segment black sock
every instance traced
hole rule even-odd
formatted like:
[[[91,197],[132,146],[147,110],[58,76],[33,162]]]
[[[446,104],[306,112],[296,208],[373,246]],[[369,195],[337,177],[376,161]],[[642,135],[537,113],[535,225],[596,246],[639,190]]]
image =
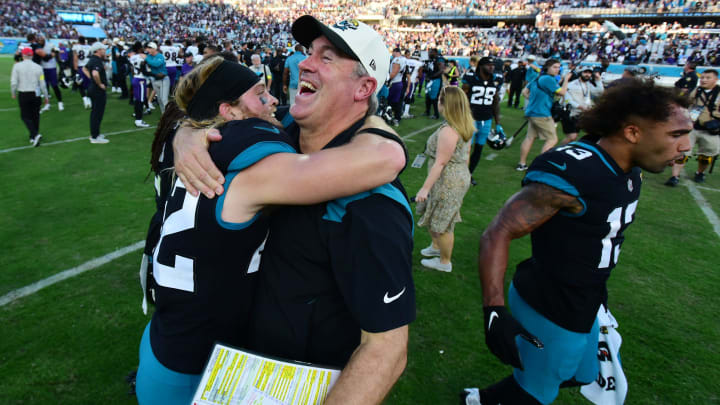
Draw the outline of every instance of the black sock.
[[[541,403],[531,395],[521,388],[512,375],[485,389],[480,391],[481,405],[498,405],[502,404],[525,405],[541,405]]]

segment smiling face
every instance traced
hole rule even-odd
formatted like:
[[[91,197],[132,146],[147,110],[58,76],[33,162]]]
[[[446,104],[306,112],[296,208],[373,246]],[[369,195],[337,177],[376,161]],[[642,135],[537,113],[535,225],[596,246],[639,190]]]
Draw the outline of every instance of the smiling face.
[[[661,122],[653,122],[646,120],[639,120],[637,142],[635,147],[638,152],[634,158],[636,166],[653,173],[660,173],[668,166],[673,165],[675,160],[682,158],[686,152],[690,149],[689,134],[693,127],[688,110],[677,105],[673,105],[668,119]]]
[[[308,57],[299,64],[299,77],[298,92],[290,111],[295,120],[302,125],[320,125],[330,117],[340,117],[348,115],[357,108],[355,104],[368,98],[365,94],[369,88],[371,96],[375,88],[375,80],[367,76],[360,78],[354,73],[358,62],[346,56],[330,43],[326,37],[320,36],[313,41],[308,50]]]

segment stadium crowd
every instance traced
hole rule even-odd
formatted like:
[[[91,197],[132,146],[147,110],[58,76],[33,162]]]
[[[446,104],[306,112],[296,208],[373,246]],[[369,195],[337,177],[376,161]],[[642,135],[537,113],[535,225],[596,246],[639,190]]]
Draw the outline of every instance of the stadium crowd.
[[[380,30],[390,48],[419,46],[423,50],[438,48],[445,55],[467,56],[484,52],[488,55],[506,58],[517,58],[529,54],[565,59],[574,59],[585,51],[598,37],[596,26],[586,24],[545,28],[513,24],[500,28],[486,29],[470,26],[425,23],[410,25],[392,18],[428,10],[457,9],[460,5],[470,9],[482,9],[484,13],[497,14],[520,10],[534,14],[538,6],[547,11],[559,7],[590,7],[641,8],[644,4],[628,1],[588,1],[527,3],[513,0],[481,2],[473,0],[469,2],[426,0],[416,2],[404,1],[390,5],[360,0],[330,0],[316,3],[274,1],[269,3],[241,2],[236,5],[205,3],[191,3],[187,5],[132,3],[124,7],[114,2],[89,1],[71,2],[6,1],[0,4],[0,27],[4,35],[22,36],[35,32],[49,38],[76,39],[78,34],[71,25],[63,23],[57,16],[56,10],[88,9],[97,11],[107,35],[131,41],[182,41],[202,35],[208,44],[220,44],[228,39],[237,45],[248,42],[265,47],[291,47],[290,22],[303,14],[311,14],[326,22],[342,17],[380,16],[392,24]],[[607,57],[611,62],[635,63],[682,64],[688,59],[701,65],[719,65],[720,34],[700,31],[698,26],[682,26],[677,23],[663,23],[658,25],[621,26],[630,34],[627,39],[612,41],[596,51],[597,58]],[[718,10],[718,2],[700,2],[666,1],[647,3],[667,10],[683,7],[707,11]]]

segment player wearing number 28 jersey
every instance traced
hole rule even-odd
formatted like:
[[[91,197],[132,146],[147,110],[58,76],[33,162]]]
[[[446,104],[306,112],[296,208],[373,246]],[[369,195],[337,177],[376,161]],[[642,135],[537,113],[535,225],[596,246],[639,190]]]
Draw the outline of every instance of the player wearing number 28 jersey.
[[[671,90],[658,87],[651,81],[634,80],[607,91],[598,101],[597,105],[583,115],[580,124],[590,135],[577,142],[546,152],[534,160],[522,182],[523,188],[509,200],[483,234],[480,247],[479,270],[482,283],[486,342],[491,352],[504,362],[514,366],[513,375],[483,390],[467,389],[466,404],[549,404],[556,398],[560,386],[567,381],[588,384],[597,378],[599,369],[597,355],[599,329],[596,317],[602,303],[607,303],[606,283],[619,258],[625,230],[634,221],[641,187],[640,169],[658,173],[689,148],[688,134],[693,127],[687,109],[688,101]],[[532,257],[519,264],[507,294],[512,314],[505,307],[504,282],[510,241],[531,233]]]

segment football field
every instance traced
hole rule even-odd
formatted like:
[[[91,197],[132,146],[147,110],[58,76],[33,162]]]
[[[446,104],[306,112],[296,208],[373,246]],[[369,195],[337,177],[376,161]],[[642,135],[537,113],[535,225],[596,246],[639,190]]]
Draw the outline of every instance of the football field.
[[[65,111],[59,112],[53,97],[52,110],[41,115],[42,146],[32,149],[16,103],[9,94],[12,58],[0,58],[0,184],[5,191],[0,196],[0,328],[0,404],[135,404],[123,378],[137,367],[139,339],[150,317],[142,314],[138,274],[141,252],[136,243],[144,239],[154,207],[153,184],[148,175],[153,128],[135,129],[130,104],[109,93],[102,129],[111,143],[104,145],[89,144],[89,110],[83,109],[80,95],[64,89]],[[627,404],[720,404],[720,331],[718,290],[720,286],[720,169],[700,186],[684,177],[674,190],[663,185],[670,171],[658,175],[646,173],[634,224],[628,229],[620,258],[609,283],[609,306],[620,325],[622,361],[629,385]],[[431,241],[425,229],[415,228],[414,271],[417,301],[417,320],[411,324],[408,367],[385,402],[389,404],[458,404],[458,393],[465,387],[484,387],[509,375],[511,368],[500,363],[485,347],[480,284],[477,274],[478,238],[505,201],[519,189],[522,173],[514,170],[519,154],[519,138],[508,150],[496,151],[487,148],[474,175],[479,184],[468,191],[462,210],[463,222],[457,225],[451,274],[422,268],[419,251]],[[420,117],[403,121],[397,132],[405,138],[412,162],[440,121]],[[512,243],[506,285],[511,279],[515,265],[530,255],[530,242],[528,236]],[[415,194],[425,179],[427,166],[419,169],[408,167],[401,176],[410,197]],[[522,112],[503,105],[503,125],[509,136],[523,123]],[[62,280],[16,299],[8,295],[62,272]],[[557,404],[588,404],[577,388],[562,390]],[[419,117],[425,106],[421,96],[410,111]],[[157,109],[144,120],[155,126],[160,114]],[[690,176],[698,164],[692,159],[685,169]],[[540,145],[537,141],[531,157],[538,154]]]

